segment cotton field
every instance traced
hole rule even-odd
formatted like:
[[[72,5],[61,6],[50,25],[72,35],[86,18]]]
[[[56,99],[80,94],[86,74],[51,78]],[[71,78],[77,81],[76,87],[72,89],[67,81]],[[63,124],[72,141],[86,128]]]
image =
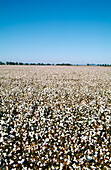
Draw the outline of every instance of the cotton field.
[[[0,144],[1,164],[0,169],[8,170],[12,169],[13,170],[46,170],[44,169],[53,170],[71,170],[75,169],[79,170],[102,169],[110,169],[110,140],[111,128],[110,126],[111,120],[110,116],[111,112],[111,67],[87,66],[0,66]]]

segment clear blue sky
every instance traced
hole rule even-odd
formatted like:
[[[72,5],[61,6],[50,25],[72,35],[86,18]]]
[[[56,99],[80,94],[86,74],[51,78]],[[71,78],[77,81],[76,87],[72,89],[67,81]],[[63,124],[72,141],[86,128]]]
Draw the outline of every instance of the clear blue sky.
[[[111,0],[0,0],[0,60],[5,62],[6,61],[30,62],[57,63],[76,63],[80,64],[95,63],[111,63]]]

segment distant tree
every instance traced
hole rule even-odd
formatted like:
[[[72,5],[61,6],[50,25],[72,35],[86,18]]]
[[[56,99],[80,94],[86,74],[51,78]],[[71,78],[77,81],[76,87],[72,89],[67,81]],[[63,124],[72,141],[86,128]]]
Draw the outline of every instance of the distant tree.
[[[71,66],[71,64],[67,63],[68,64],[64,64],[67,66]]]
[[[87,67],[88,66],[91,64],[87,63]]]
[[[0,61],[0,65],[5,65],[5,63]]]
[[[6,62],[6,65],[16,65],[16,63],[14,62]]]
[[[23,65],[23,63],[19,62],[19,65]]]
[[[37,65],[46,65],[42,63],[41,63],[37,63]]]
[[[16,63],[14,62],[10,62],[10,65],[16,65]]]
[[[30,63],[30,65],[36,65],[36,63]]]
[[[47,63],[47,65],[52,65],[49,63]]]
[[[72,64],[67,63],[63,63],[61,64],[57,64],[55,65],[62,66],[71,66]]]

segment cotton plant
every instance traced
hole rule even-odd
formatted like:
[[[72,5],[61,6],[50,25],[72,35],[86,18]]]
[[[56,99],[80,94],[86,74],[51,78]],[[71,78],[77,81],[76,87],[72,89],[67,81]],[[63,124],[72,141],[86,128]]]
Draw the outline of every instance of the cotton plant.
[[[1,88],[0,94],[1,96],[0,119],[0,126],[1,132],[0,132],[1,158],[1,168],[10,169],[76,169],[95,169],[110,168],[110,134],[111,92],[111,67],[96,67],[72,66],[68,67],[46,66],[27,67],[23,66],[19,67],[8,66],[1,66],[0,68],[1,80],[0,78]]]

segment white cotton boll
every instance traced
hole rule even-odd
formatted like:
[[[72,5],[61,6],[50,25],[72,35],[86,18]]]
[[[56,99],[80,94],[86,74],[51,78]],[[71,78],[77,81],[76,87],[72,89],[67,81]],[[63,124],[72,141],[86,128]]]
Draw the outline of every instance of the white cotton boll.
[[[70,156],[68,155],[67,165],[68,164],[70,164]]]
[[[5,123],[2,119],[1,121],[1,125],[3,125]]]
[[[16,148],[13,148],[13,151],[16,151]]]
[[[20,162],[22,165],[24,161],[24,160],[23,158]]]
[[[108,153],[107,151],[106,155],[110,155],[109,151]]]
[[[50,157],[52,154],[52,152],[50,150],[49,153]]]
[[[48,160],[48,155],[46,155],[45,156]]]
[[[45,150],[45,146],[42,147],[43,151]]]
[[[74,161],[77,161],[76,158],[77,157],[74,157]]]
[[[63,166],[63,163],[60,163],[60,170],[62,170]]]
[[[66,162],[67,160],[65,157],[64,161]]]
[[[30,91],[32,89],[30,87],[26,90]]]
[[[57,151],[57,147],[55,145],[55,151]]]
[[[14,163],[14,161],[12,160],[10,160],[10,164]]]
[[[95,170],[98,169],[96,167],[92,165],[91,168]]]
[[[51,169],[54,170],[55,170],[54,166],[52,166]]]
[[[4,157],[6,157],[6,153],[3,153]]]
[[[88,155],[87,157],[90,161],[92,158],[92,157]]]
[[[47,143],[49,140],[49,138],[46,138],[45,142]]]
[[[64,137],[65,135],[63,132],[61,136]]]
[[[3,135],[0,139],[0,142],[3,142]]]
[[[63,126],[63,123],[61,121],[60,126]]]
[[[105,164],[107,162],[106,158],[105,160]]]
[[[77,167],[75,163],[72,165],[74,169]]]

